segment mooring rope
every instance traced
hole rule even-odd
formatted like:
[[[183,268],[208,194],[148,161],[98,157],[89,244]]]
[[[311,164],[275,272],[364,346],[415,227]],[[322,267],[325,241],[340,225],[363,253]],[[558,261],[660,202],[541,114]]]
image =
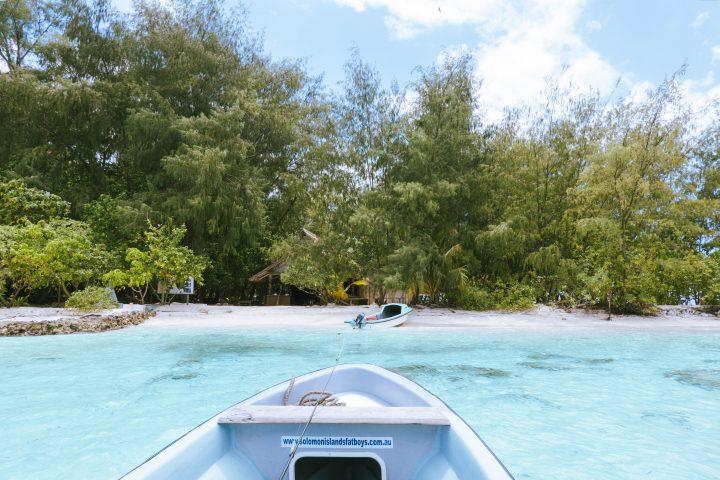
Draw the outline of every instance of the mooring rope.
[[[301,443],[315,415],[318,406],[323,405],[332,398],[336,406],[341,406],[332,394],[328,394],[327,388],[333,376],[335,370],[341,358],[344,347],[344,338],[340,332],[338,334],[341,340],[341,345],[333,366],[322,390],[308,392],[301,398],[300,403],[310,394],[316,396],[310,416],[298,438],[292,448],[286,463],[278,480],[283,480],[288,472],[290,466],[299,446]],[[294,384],[294,377],[285,393],[289,402],[290,393]]]
[[[332,393],[324,391],[309,391],[302,396],[298,403],[301,406],[316,406],[320,405],[325,406],[345,406],[345,404],[337,399]]]
[[[337,399],[331,392],[321,391],[307,391],[300,399],[297,404],[299,406],[314,406],[318,405],[327,406],[345,406],[345,404]],[[283,396],[282,405],[287,407],[289,404],[289,400],[295,384],[295,377],[291,378]]]
[[[284,394],[283,399],[283,403],[282,401],[283,406],[288,406],[289,402],[290,395],[293,389],[295,381],[295,377],[293,377],[289,382],[289,384]]]

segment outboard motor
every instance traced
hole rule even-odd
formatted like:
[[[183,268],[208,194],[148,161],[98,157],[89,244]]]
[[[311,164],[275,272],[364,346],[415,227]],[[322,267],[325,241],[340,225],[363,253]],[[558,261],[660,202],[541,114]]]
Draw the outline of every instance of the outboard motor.
[[[355,319],[354,318],[353,328],[362,328],[363,325],[365,321],[365,316],[363,313],[359,313]]]

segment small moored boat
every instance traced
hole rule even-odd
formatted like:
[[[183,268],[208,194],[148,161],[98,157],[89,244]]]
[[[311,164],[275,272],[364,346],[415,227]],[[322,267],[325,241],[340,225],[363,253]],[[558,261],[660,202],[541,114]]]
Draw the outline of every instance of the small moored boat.
[[[410,380],[380,367],[364,364],[346,364],[310,373],[275,386],[220,413],[173,443],[124,477],[128,480],[194,479],[211,480],[239,479],[246,480],[329,480],[345,478],[357,480],[512,480],[511,476],[502,464],[468,425],[440,400]]]
[[[349,324],[354,328],[366,329],[367,328],[383,328],[399,326],[405,322],[409,313],[412,312],[412,308],[405,304],[395,303],[383,305],[380,312],[369,315],[359,314],[355,319],[344,321]]]

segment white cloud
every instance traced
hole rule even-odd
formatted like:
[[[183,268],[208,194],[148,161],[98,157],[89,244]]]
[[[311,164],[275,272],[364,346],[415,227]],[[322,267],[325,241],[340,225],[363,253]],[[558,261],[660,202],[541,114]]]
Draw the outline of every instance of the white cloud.
[[[534,0],[530,1],[472,0],[335,0],[336,3],[350,7],[360,12],[370,9],[384,9],[386,13],[385,22],[392,33],[399,38],[407,38],[426,30],[448,25],[470,24],[477,28],[479,43],[468,50],[475,56],[478,76],[482,81],[481,101],[488,116],[492,119],[500,118],[503,108],[529,102],[539,97],[550,77],[583,90],[593,89],[608,93],[621,75],[609,62],[585,43],[577,29],[585,0]],[[587,30],[596,31],[603,27],[597,20],[586,23]]]
[[[535,6],[517,17],[503,34],[488,42],[480,45],[477,52],[478,73],[484,80],[481,100],[487,105],[488,117],[496,119],[504,107],[533,102],[541,94],[549,78],[554,78],[561,84],[577,90],[598,90],[602,93],[609,93],[621,75],[611,64],[584,42],[576,29],[584,2],[568,0],[535,1]]]
[[[587,22],[585,26],[587,30],[588,31],[592,33],[602,30],[603,26],[601,22],[594,20],[592,20]]]
[[[500,117],[504,108],[529,102],[537,98],[545,88],[549,77],[581,90],[596,89],[603,93],[609,92],[621,75],[607,60],[587,45],[577,30],[585,0],[519,0],[514,2],[494,0],[335,0],[335,2],[362,11],[375,8],[387,11],[386,23],[395,37],[404,38],[415,35],[425,30],[447,25],[469,24],[476,27],[479,39],[478,44],[468,49],[476,59],[478,77],[482,79],[481,101],[488,116],[494,120]],[[600,22],[589,22],[586,28],[601,28]]]
[[[694,29],[698,29],[699,28],[708,20],[710,15],[708,11],[704,11],[697,14],[691,25]]]
[[[716,45],[712,47],[711,46],[712,62],[714,63],[720,60],[720,45]]]
[[[631,101],[635,101],[639,102],[644,100],[648,98],[649,96],[657,87],[654,83],[647,81],[643,81],[634,84],[631,87],[628,94],[628,99]]]
[[[704,78],[700,80],[687,79],[681,83],[680,88],[685,102],[690,109],[697,114],[695,117],[695,125],[689,127],[696,129],[701,129],[708,126],[717,107],[720,103],[720,83],[717,82],[712,71],[708,71]]]
[[[124,13],[131,13],[133,10],[132,0],[112,0],[112,2],[117,9]]]
[[[476,60],[477,76],[483,80],[480,101],[489,120],[499,120],[504,108],[537,102],[546,88],[548,78],[571,91],[597,91],[602,95],[613,93],[618,80],[622,80],[621,93],[628,93],[631,98],[640,99],[655,85],[618,69],[585,42],[581,33],[597,31],[603,27],[599,22],[592,20],[584,24],[579,23],[587,0],[333,0],[338,4],[350,7],[360,12],[370,9],[385,11],[385,22],[392,34],[401,39],[418,35],[427,30],[450,25],[470,25],[475,27],[478,35],[477,44],[452,48],[439,56],[452,55],[461,50],[471,53]],[[697,112],[702,112],[715,102],[720,102],[720,83],[710,71],[702,80],[685,79],[680,86],[687,105]],[[693,28],[700,28],[709,18],[708,12],[700,12],[693,22]],[[712,48],[713,62],[720,61],[720,44]]]
[[[506,16],[506,12],[512,11],[513,7],[508,2],[501,0],[349,0],[333,0],[338,4],[352,8],[359,12],[374,8],[379,8],[387,10],[386,23],[392,32],[399,38],[407,38],[415,35],[425,28],[431,28],[446,25],[477,24],[492,24]]]

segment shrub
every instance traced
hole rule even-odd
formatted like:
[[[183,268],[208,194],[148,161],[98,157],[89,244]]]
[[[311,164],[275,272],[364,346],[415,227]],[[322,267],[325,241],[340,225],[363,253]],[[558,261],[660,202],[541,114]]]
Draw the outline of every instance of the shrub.
[[[80,311],[94,311],[115,308],[120,305],[113,299],[111,291],[107,287],[89,286],[84,289],[73,292],[65,303],[65,307]]]
[[[458,303],[459,307],[471,310],[506,310],[510,311],[525,310],[531,308],[535,302],[536,293],[533,287],[527,284],[515,282],[506,282],[498,281],[493,285],[471,284],[466,287],[460,297]]]
[[[58,196],[45,191],[26,186],[21,180],[11,180],[6,182],[0,182],[0,205],[4,205],[0,212],[0,224],[20,224],[26,221],[35,222],[48,219],[66,217],[69,212],[70,204]]]
[[[190,276],[194,277],[196,284],[201,285],[203,281],[202,273],[208,263],[205,257],[195,255],[191,249],[180,245],[187,229],[183,226],[175,228],[170,225],[154,226],[149,223],[149,228],[145,233],[145,249],[131,248],[127,249],[126,256],[127,268],[113,270],[104,275],[103,279],[112,283],[115,287],[126,288],[130,289],[143,304],[145,301],[151,282],[156,281],[168,287],[183,285]],[[161,302],[165,303],[167,293],[162,293]]]
[[[48,221],[41,221],[35,224],[29,223],[14,228],[11,236],[5,241],[0,237],[2,253],[0,268],[6,271],[13,286],[14,292],[11,296],[16,296],[21,292],[29,293],[42,289],[56,288],[68,298],[70,289],[98,280],[101,276],[110,257],[102,244],[98,245],[93,241],[89,228],[85,223],[72,220],[56,219]]]

